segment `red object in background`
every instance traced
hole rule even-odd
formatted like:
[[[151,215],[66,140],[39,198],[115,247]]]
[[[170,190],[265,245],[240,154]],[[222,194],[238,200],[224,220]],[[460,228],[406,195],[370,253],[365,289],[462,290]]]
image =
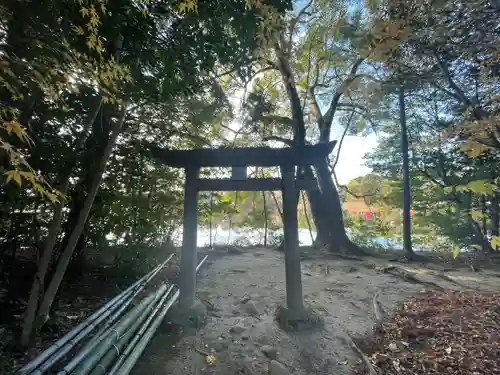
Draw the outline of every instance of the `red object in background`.
[[[367,220],[373,220],[373,213],[371,212],[364,212],[364,219]]]

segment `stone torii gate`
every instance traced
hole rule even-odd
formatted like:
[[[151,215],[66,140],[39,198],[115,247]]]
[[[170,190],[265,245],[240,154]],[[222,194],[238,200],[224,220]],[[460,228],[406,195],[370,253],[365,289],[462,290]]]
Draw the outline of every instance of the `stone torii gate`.
[[[286,286],[286,299],[288,316],[302,317],[305,313],[302,288],[298,233],[298,225],[296,203],[296,191],[323,188],[327,188],[319,179],[295,179],[295,166],[313,166],[317,169],[327,170],[327,157],[333,150],[337,141],[333,142],[289,148],[272,148],[268,147],[179,150],[164,149],[149,145],[153,157],[163,164],[185,170],[185,187],[182,250],[179,283],[179,309],[185,315],[194,309],[195,303],[197,252],[197,204],[199,191],[282,191],[284,223],[284,243]],[[255,167],[268,167],[279,166],[281,170],[281,178],[247,178],[246,168],[250,166]],[[199,172],[201,167],[232,167],[232,175],[231,179],[207,179],[199,178]]]

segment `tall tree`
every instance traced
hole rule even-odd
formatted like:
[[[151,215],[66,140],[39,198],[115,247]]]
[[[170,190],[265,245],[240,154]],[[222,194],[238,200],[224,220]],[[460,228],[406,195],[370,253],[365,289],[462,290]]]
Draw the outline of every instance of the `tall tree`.
[[[260,132],[263,141],[280,142],[290,146],[330,141],[332,126],[347,112],[355,117],[354,121],[359,121],[368,114],[367,109],[376,98],[362,93],[361,89],[368,85],[362,67],[367,56],[364,51],[368,29],[363,26],[364,19],[361,14],[350,11],[348,3],[339,2],[309,1],[283,20],[282,30],[268,47],[266,56],[261,59],[264,74],[256,80],[248,102],[249,110],[248,123]],[[301,168],[300,174],[311,177],[315,174],[326,183],[329,192],[311,191],[307,193],[317,233],[316,244],[320,246],[329,246],[333,252],[344,250],[356,252],[363,251],[348,238],[344,224],[340,197],[332,176],[332,169],[314,171],[310,168]],[[344,125],[349,128],[351,120]]]
[[[400,114],[401,136],[401,151],[403,158],[403,197],[404,195],[403,204],[403,246],[408,258],[412,259],[414,256],[412,245],[411,220],[411,196],[410,177],[409,154],[409,149],[408,134],[406,120],[405,95],[405,90],[402,84],[399,89],[399,106]]]
[[[487,231],[481,228],[486,225],[479,220],[481,201],[487,201],[496,194],[498,180],[496,176],[481,177],[479,166],[487,160],[498,160],[499,133],[498,122],[498,85],[499,39],[496,26],[499,11],[491,1],[445,1],[441,2],[425,1],[413,4],[390,0],[369,3],[378,27],[384,29],[388,47],[383,54],[384,59],[390,61],[392,67],[403,70],[419,83],[421,89],[420,94],[433,104],[433,117],[442,119],[432,122],[438,125],[435,132],[428,135],[438,142],[438,169],[426,169],[425,174],[432,183],[447,188],[454,200],[464,207],[464,211],[473,230],[476,244],[486,250],[491,247],[487,239]],[[463,160],[469,173],[456,173],[443,169],[446,165],[444,154],[454,149],[459,155],[458,160]],[[394,27],[402,31],[397,35],[393,32]]]

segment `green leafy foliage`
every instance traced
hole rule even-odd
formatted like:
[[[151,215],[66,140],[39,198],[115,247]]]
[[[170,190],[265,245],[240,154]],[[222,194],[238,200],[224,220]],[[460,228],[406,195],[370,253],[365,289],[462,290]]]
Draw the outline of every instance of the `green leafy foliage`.
[[[72,264],[83,256],[88,248],[108,248],[114,246],[158,247],[171,243],[173,233],[182,221],[182,172],[158,164],[142,146],[145,141],[162,147],[187,148],[211,146],[223,137],[221,124],[232,117],[231,105],[219,88],[221,75],[229,71],[241,80],[247,79],[255,68],[251,64],[258,50],[277,25],[276,21],[291,5],[289,1],[230,1],[226,2],[181,0],[172,2],[150,1],[57,0],[48,2],[7,2],[0,5],[1,38],[0,69],[0,173],[1,179],[0,264],[2,276],[8,278],[16,271],[5,262],[23,251],[39,271],[34,280],[29,308],[36,308],[39,300],[48,301],[49,308],[54,295],[46,299],[36,290],[59,290],[58,269],[66,270],[61,261],[68,253]]]

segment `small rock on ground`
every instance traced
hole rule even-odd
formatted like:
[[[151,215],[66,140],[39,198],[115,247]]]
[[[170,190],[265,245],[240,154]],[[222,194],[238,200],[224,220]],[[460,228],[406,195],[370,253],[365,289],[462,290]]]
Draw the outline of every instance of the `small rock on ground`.
[[[268,374],[271,375],[291,375],[291,373],[287,370],[285,366],[279,362],[274,360],[271,360],[269,366],[269,370]]]
[[[246,331],[246,327],[245,327],[241,325],[236,325],[230,328],[230,332],[234,334],[239,334],[245,331]]]
[[[249,300],[243,304],[244,311],[249,314],[255,315],[259,315],[259,312],[253,301]]]
[[[269,345],[265,345],[261,347],[261,352],[268,358],[272,360],[277,360],[277,356],[278,352],[277,349]]]

